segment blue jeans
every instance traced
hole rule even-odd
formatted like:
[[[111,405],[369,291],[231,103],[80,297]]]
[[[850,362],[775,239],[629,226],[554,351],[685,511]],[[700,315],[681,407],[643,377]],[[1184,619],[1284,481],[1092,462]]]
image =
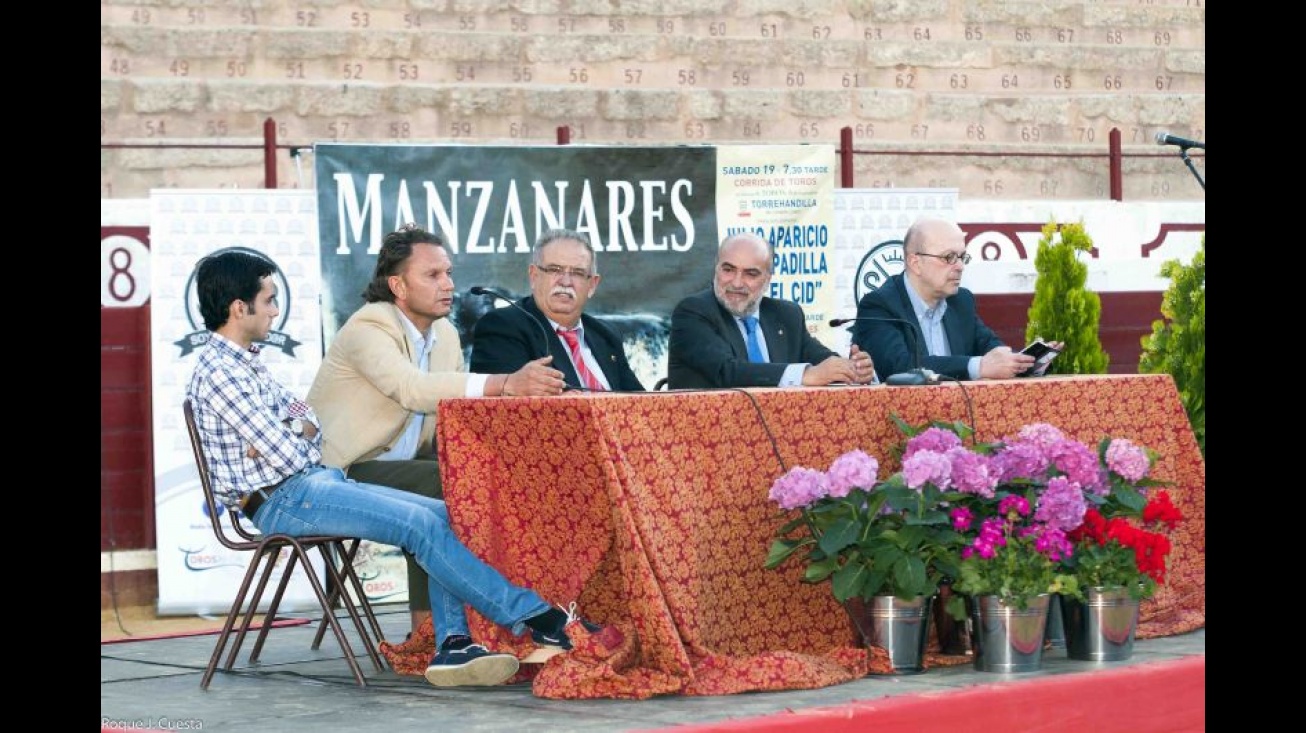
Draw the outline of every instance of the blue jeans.
[[[289,477],[259,508],[252,521],[263,534],[281,533],[292,536],[327,535],[357,537],[396,546],[410,553],[429,577],[429,594],[438,647],[451,634],[469,635],[464,603],[470,605],[487,618],[519,635],[525,628],[524,621],[549,610],[551,606],[533,591],[512,585],[499,572],[478,558],[460,542],[450,526],[445,502],[380,485],[359,483],[345,477],[340,469],[316,465]]]

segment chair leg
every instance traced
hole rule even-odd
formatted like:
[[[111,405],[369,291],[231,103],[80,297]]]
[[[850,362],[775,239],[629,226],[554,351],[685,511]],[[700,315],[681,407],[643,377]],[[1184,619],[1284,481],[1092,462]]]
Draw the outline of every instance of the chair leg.
[[[274,544],[256,550],[258,556],[266,559],[262,566],[263,570],[256,586],[246,595],[246,605],[241,623],[232,640],[232,646],[227,659],[225,669],[229,671],[235,666],[236,660],[246,638],[276,563],[276,557],[279,552],[278,546]],[[257,663],[257,651],[249,659],[250,664]]]
[[[246,572],[241,585],[238,590],[225,620],[224,625],[215,643],[215,647],[201,681],[201,689],[207,690],[217,668],[220,659],[230,637],[236,618],[242,611],[253,576],[257,571],[263,557],[263,553],[255,553]],[[226,669],[230,670],[232,665],[229,659]]]
[[[343,542],[337,542],[337,549],[345,553],[346,561],[342,566],[345,574],[349,579],[360,602],[363,612],[367,618],[375,639],[378,643],[386,640],[384,634],[367,597],[364,587],[353,566],[353,560],[361,542],[359,538],[354,538],[348,551],[344,552]]]
[[[352,587],[371,629],[373,638],[378,643],[385,640],[384,634],[367,597],[366,592],[353,566],[354,559],[361,543],[360,538],[353,538],[347,550],[343,539],[331,543],[332,555],[342,558],[338,566],[343,572]],[[333,610],[345,586],[335,574],[328,594]],[[312,645],[312,649],[318,649],[328,626],[324,618],[319,624]]]
[[[358,684],[364,688],[368,685],[359,665],[351,645],[341,625],[333,612],[326,593],[312,568],[309,558],[301,545],[293,543],[294,552],[300,557],[306,570],[306,574],[330,625]],[[352,615],[357,626],[366,639],[366,633],[355,611]]]
[[[311,647],[313,650],[318,650],[323,639],[328,626],[325,616],[319,622]],[[341,591],[340,583],[330,582],[328,592],[328,599],[333,610],[335,608]]]
[[[340,601],[352,620],[367,653],[377,672],[383,672],[385,667],[368,630],[358,612],[356,605],[348,593],[334,590],[336,588],[344,588],[344,581],[332,558],[334,546],[318,545],[334,589],[329,596]],[[324,612],[334,617],[334,600],[329,600]],[[360,595],[361,602],[370,616],[371,611],[365,596]],[[352,568],[346,563],[346,574]]]
[[[296,554],[292,552],[289,558],[267,610],[264,621],[256,637],[255,644],[250,656],[250,662],[254,663],[258,661],[264,643],[271,628],[271,621],[275,618],[293,573],[296,562]],[[275,563],[275,557],[279,552],[279,547],[268,564],[268,576]],[[255,613],[251,612],[249,615],[251,619]]]

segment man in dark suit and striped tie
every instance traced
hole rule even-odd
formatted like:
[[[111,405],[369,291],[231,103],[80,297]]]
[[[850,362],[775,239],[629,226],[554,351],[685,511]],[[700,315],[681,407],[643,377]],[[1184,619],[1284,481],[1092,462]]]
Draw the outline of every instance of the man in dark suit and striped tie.
[[[541,234],[534,247],[528,273],[533,294],[516,302],[519,307],[498,308],[481,317],[474,326],[470,368],[474,373],[487,368],[492,373],[511,364],[519,365],[509,372],[545,355],[553,355],[551,366],[562,372],[567,385],[594,391],[645,391],[644,387],[633,371],[624,352],[622,338],[599,319],[584,313],[584,306],[600,282],[595,254],[585,234],[565,229],[553,229]]]
[[[798,304],[764,296],[771,280],[774,257],[769,244],[755,234],[735,234],[723,241],[718,251],[713,287],[683,299],[672,312],[669,352],[669,386],[673,389],[691,388],[821,386],[836,383],[870,383],[875,379],[872,358],[854,345],[848,358],[843,358],[820,343],[808,332],[803,311]]]

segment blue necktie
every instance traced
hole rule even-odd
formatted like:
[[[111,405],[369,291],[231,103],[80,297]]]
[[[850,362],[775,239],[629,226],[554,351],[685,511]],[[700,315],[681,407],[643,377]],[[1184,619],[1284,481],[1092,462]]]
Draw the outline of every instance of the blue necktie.
[[[755,363],[766,363],[766,359],[763,355],[757,332],[758,324],[758,319],[754,316],[748,316],[742,318],[747,334],[746,343],[750,362]]]

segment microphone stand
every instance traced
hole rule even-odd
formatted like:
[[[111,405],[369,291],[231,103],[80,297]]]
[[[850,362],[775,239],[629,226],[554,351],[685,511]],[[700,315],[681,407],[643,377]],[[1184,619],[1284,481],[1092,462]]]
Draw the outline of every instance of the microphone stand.
[[[529,321],[535,323],[538,327],[543,339],[541,343],[543,350],[541,357],[551,355],[549,344],[549,335],[545,325],[532,314],[510,297],[494,289],[481,286],[473,286],[469,291],[472,295],[483,296],[488,296],[493,299],[501,301],[523,313]],[[568,384],[567,389],[584,389],[579,387],[574,387]]]
[[[1205,191],[1205,185],[1204,180],[1196,168],[1188,154],[1188,147],[1180,147],[1179,154],[1181,158],[1192,173],[1196,178],[1199,184]]]
[[[914,367],[908,371],[888,375],[883,383],[889,385],[921,385],[938,383],[940,376],[921,367],[923,333],[919,342],[917,338],[917,325],[909,320],[893,317],[864,316],[844,319],[834,319],[829,322],[830,327],[837,327],[859,321],[873,321],[902,324],[906,326],[907,338],[911,346]]]

